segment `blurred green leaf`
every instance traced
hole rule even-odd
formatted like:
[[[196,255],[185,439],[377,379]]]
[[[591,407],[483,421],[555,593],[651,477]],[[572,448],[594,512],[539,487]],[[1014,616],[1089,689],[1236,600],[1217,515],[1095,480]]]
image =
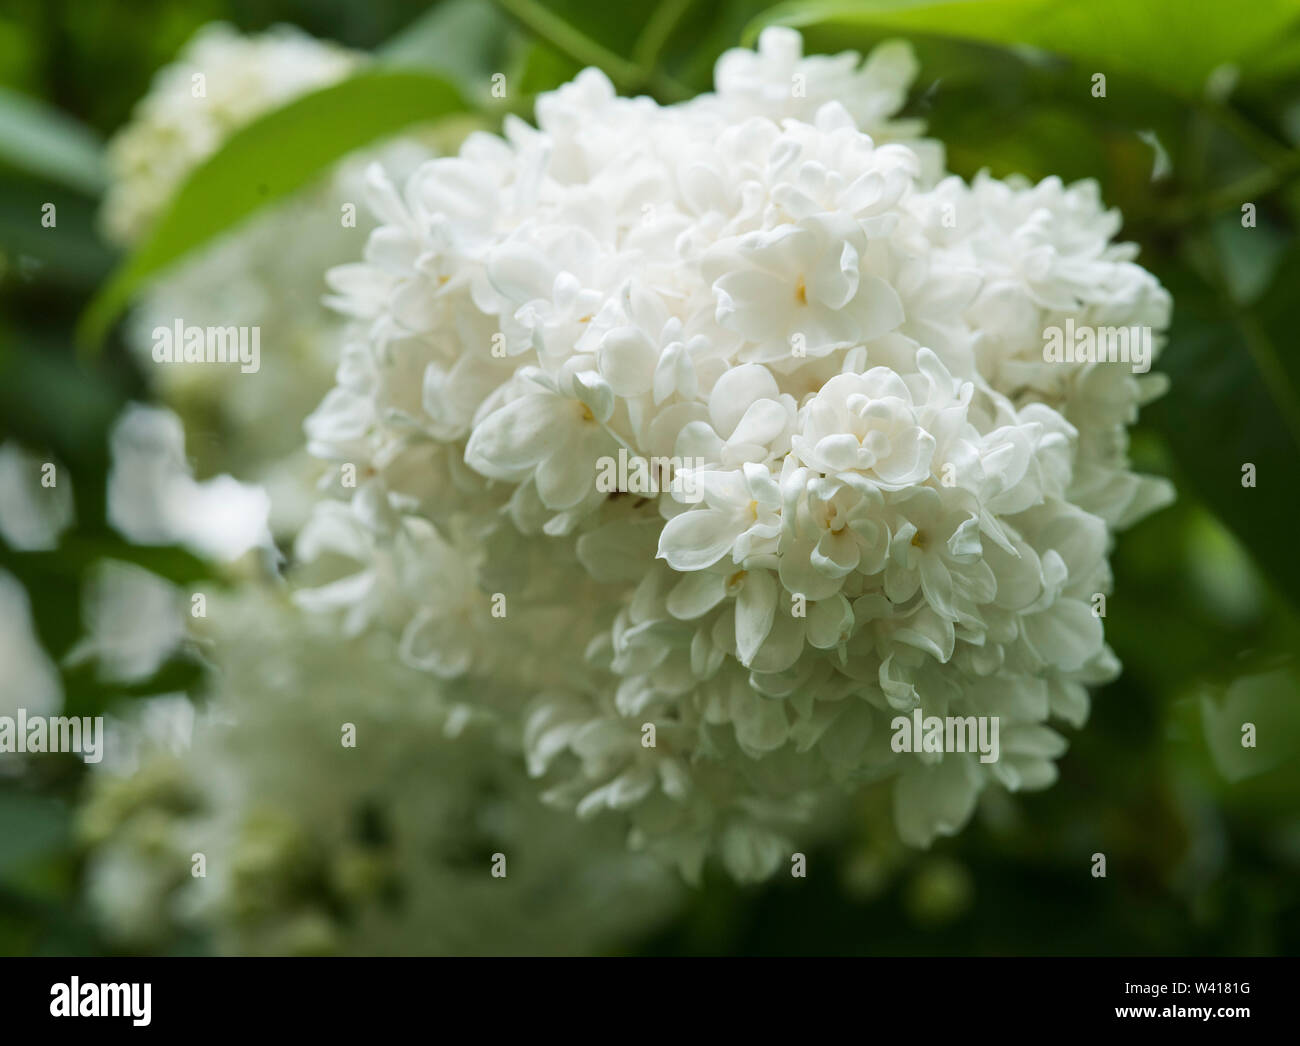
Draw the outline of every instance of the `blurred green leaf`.
[[[918,94],[906,112],[926,119],[929,133],[944,143],[950,169],[968,178],[986,167],[998,178],[1015,173],[1037,180],[1054,174],[1067,182],[1090,176],[1102,179],[1108,202],[1122,207],[1127,218],[1135,204],[1150,210],[1154,197],[1166,195],[1168,186],[1151,182],[1154,155],[1140,134],[1153,131],[1171,155],[1176,175],[1183,169],[1188,108],[1183,102],[1126,74],[1112,74],[1108,85],[1114,98],[1123,97],[1123,105],[1099,105],[1064,67],[1028,62],[1021,53],[978,46],[970,42],[921,37],[914,44],[921,70],[916,89]]]
[[[0,880],[7,879],[20,865],[58,850],[66,844],[69,835],[68,812],[65,804],[53,798],[22,790],[12,785],[0,786]]]
[[[1240,538],[1279,590],[1300,606],[1300,558],[1293,555],[1296,463],[1300,445],[1300,363],[1293,350],[1295,289],[1300,285],[1300,245],[1293,241],[1268,290],[1249,308],[1232,303],[1223,280],[1213,280],[1185,265],[1162,274],[1176,304],[1167,347],[1159,366],[1172,379],[1169,393],[1144,411],[1144,418],[1158,426],[1179,464],[1180,482],[1191,485]],[[1256,466],[1256,486],[1243,487],[1243,468],[1247,463]]]
[[[9,344],[7,337],[0,344],[0,417],[5,435],[12,435],[33,449],[49,449],[71,467],[105,473],[107,466],[107,437],[113,421],[124,402],[124,397],[100,374],[78,365],[68,354]]]
[[[212,578],[213,572],[207,564],[188,550],[178,546],[151,546],[133,545],[106,529],[101,533],[64,532],[58,547],[50,550],[24,551],[13,550],[0,540],[0,567],[13,575],[31,595],[31,609],[36,630],[44,647],[58,660],[70,650],[81,634],[81,610],[84,581],[94,565],[103,559],[112,559],[137,565],[175,584],[183,586]]]
[[[0,161],[28,173],[91,195],[99,194],[105,181],[101,144],[89,130],[61,112],[26,96],[0,86]]]
[[[1294,80],[1300,70],[1300,22],[1292,25],[1290,31],[1285,38],[1276,41],[1275,45],[1259,57],[1258,61],[1252,62],[1249,76],[1262,80],[1287,79]]]
[[[746,42],[752,42],[763,27],[774,23],[833,32],[837,49],[862,48],[884,33],[917,33],[964,38],[996,45],[1027,45],[1068,57],[1089,72],[1113,69],[1128,70],[1187,95],[1200,95],[1210,72],[1224,64],[1239,64],[1243,76],[1250,76],[1252,56],[1268,50],[1300,17],[1295,0],[1256,0],[1246,18],[1241,9],[1215,0],[1046,0],[945,0],[931,3],[914,0],[813,0],[796,0],[765,13],[746,30]]]
[[[97,665],[93,662],[82,663],[70,669],[65,668],[62,674],[65,696],[63,714],[77,716],[94,716],[102,714],[118,701],[183,693],[190,694],[197,689],[205,674],[205,665],[194,651],[182,649],[171,655],[150,677],[127,683],[110,682],[100,677]]]
[[[365,71],[337,84],[299,98],[236,131],[217,153],[196,168],[177,192],[148,238],[103,287],[81,318],[77,336],[82,345],[97,345],[123,307],[147,280],[265,206],[301,188],[347,153],[417,123],[434,121],[468,110],[462,95],[446,78],[423,71]]]
[[[7,172],[0,174],[0,285],[20,281],[25,284],[56,283],[79,289],[89,290],[102,280],[111,267],[114,255],[95,232],[95,205],[89,198],[32,178]],[[45,203],[54,203],[56,224],[49,228],[41,222]]]
[[[64,535],[58,547],[47,551],[8,553],[0,562],[18,571],[82,577],[101,559],[109,558],[137,565],[178,585],[185,585],[212,578],[212,571],[204,561],[183,547],[172,545],[135,545],[111,533],[105,536],[90,536],[70,531]],[[10,565],[16,562],[23,565],[15,568]]]
[[[1292,700],[1298,689],[1294,666],[1288,665],[1268,672],[1238,677],[1221,696],[1202,693],[1199,701],[1205,742],[1216,769],[1226,780],[1233,783],[1268,772],[1281,765],[1300,748],[1300,705]],[[1253,725],[1255,735],[1250,745],[1243,744],[1243,726]]]

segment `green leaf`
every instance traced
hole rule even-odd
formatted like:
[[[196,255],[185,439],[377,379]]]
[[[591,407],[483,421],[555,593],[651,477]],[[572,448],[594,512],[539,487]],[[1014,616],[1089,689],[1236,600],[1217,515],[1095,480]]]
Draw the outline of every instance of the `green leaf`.
[[[751,43],[766,24],[782,24],[800,28],[815,37],[813,50],[825,44],[828,50],[865,49],[886,34],[912,33],[960,38],[1000,46],[1026,45],[1070,58],[1086,73],[1113,69],[1130,71],[1187,96],[1200,95],[1210,71],[1224,64],[1238,64],[1243,77],[1250,77],[1253,56],[1268,52],[1290,26],[1300,21],[1300,11],[1292,0],[1259,0],[1245,8],[1215,0],[1039,0],[947,0],[931,2],[912,0],[818,0],[783,4],[758,18],[745,33]]]
[[[263,116],[234,133],[219,151],[194,170],[177,192],[148,238],[103,287],[81,318],[77,337],[83,346],[97,345],[128,300],[151,278],[265,206],[303,187],[344,155],[418,122],[435,121],[468,110],[462,95],[446,78],[425,72],[406,70],[371,70],[302,97]]]
[[[0,87],[0,161],[40,178],[52,181],[90,195],[96,195],[102,190],[105,180],[101,144],[90,130],[57,110],[19,93]]]

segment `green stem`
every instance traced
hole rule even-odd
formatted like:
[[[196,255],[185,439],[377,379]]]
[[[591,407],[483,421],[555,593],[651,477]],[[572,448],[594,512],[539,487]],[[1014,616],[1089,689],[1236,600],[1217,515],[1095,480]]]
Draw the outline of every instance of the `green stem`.
[[[666,44],[682,17],[691,8],[692,0],[662,0],[643,29],[633,51],[633,61],[643,70],[648,72],[655,68]]]
[[[648,87],[661,101],[679,101],[689,97],[689,92],[669,76],[653,68],[646,68],[617,54],[591,38],[535,0],[493,0],[499,7],[539,38],[563,54],[582,65],[595,66],[603,70],[622,93],[630,95]]]
[[[639,67],[606,48],[533,0],[493,0],[506,12],[537,36],[562,53],[583,65],[593,65],[601,68],[621,90],[634,90],[644,78]]]
[[[1230,184],[1196,199],[1183,201],[1171,209],[1164,219],[1164,224],[1177,225],[1232,209],[1239,209],[1243,203],[1251,202],[1276,190],[1300,175],[1300,151],[1293,151],[1275,165],[1258,169]]]
[[[1269,391],[1283,421],[1296,446],[1300,446],[1300,397],[1279,354],[1279,349],[1253,309],[1235,300],[1224,272],[1221,255],[1205,237],[1196,237],[1187,244],[1193,253],[1193,261],[1215,289],[1225,311],[1231,315],[1241,331],[1243,340],[1259,375]]]

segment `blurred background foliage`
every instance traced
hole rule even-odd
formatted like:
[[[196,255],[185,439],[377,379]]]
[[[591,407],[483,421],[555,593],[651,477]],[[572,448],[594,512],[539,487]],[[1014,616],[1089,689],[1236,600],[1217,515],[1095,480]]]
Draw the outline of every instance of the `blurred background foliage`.
[[[1139,469],[1170,476],[1180,499],[1122,537],[1106,632],[1126,671],[1095,696],[1090,724],[1074,736],[1053,789],[1015,798],[989,791],[967,831],[920,854],[895,843],[884,794],[860,802],[852,833],[809,855],[809,878],[742,888],[713,875],[671,924],[628,953],[1169,954],[1300,954],[1300,560],[1295,547],[1300,496],[1300,349],[1300,8],[1291,0],[1235,5],[1212,0],[1004,0],[763,3],[759,0],[442,0],[95,0],[8,0],[0,11],[0,432],[68,470],[77,519],[55,550],[19,552],[0,542],[0,565],[27,586],[41,640],[58,660],[80,634],[82,578],[100,557],[131,560],[182,583],[203,576],[206,564],[178,548],[134,548],[110,530],[103,511],[108,429],[121,405],[151,392],[112,324],[145,279],[263,203],[307,183],[341,153],[416,119],[443,120],[449,137],[532,109],[532,97],[596,63],[625,91],[673,102],[709,88],[714,59],[774,20],[800,27],[809,51],[864,50],[893,35],[912,41],[922,65],[906,114],[925,118],[956,173],[1097,179],[1141,257],[1174,294],[1174,326],[1158,368],[1172,377],[1171,392],[1141,414],[1132,449]],[[125,122],[152,78],[199,26],[215,19],[251,33],[282,22],[381,57],[369,87],[344,85],[335,105],[297,114],[294,135],[239,136],[183,190],[206,202],[201,223],[176,210],[125,265],[96,233],[102,141]],[[78,893],[81,864],[68,824],[85,769],[75,758],[50,756],[0,780],[0,954],[103,952]],[[196,665],[170,662],[153,681],[114,692],[84,670],[63,670],[68,704],[83,714],[199,683]],[[392,91],[393,105],[369,127],[356,114],[375,113],[368,91]],[[1244,759],[1238,738],[1242,721],[1257,723],[1260,747]],[[40,226],[43,202],[58,202],[57,231]],[[255,170],[264,183],[259,200],[239,196]],[[495,72],[511,86],[504,102],[488,96]],[[1107,878],[1091,877],[1092,854],[1107,855]],[[1257,486],[1242,486],[1243,464],[1256,465]],[[1105,97],[1094,95],[1095,73],[1106,75]]]

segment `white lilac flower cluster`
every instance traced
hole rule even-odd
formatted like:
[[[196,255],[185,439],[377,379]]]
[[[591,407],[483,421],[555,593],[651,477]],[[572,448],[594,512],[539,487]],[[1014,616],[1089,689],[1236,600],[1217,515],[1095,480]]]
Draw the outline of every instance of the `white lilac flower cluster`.
[[[140,727],[137,765],[111,765],[96,773],[78,822],[88,848],[88,895],[101,924],[119,946],[158,948],[191,933],[211,934],[216,950],[236,954],[585,954],[651,930],[681,896],[673,877],[648,857],[626,854],[615,825],[589,826],[543,806],[487,719],[441,701],[435,681],[401,664],[382,633],[342,644],[330,623],[295,609],[279,594],[249,584],[229,596],[214,596],[199,630],[214,662],[215,685],[186,746],[169,745],[158,724]],[[342,743],[349,727],[355,744]]]
[[[373,168],[368,199],[380,221],[359,262],[329,272],[334,305],[353,320],[334,388],[307,424],[310,450],[360,477],[352,498],[324,502],[297,545],[310,579],[301,601],[341,611],[352,634],[374,625],[400,630],[403,658],[444,678],[452,691],[512,714],[548,800],[587,816],[611,809],[628,818],[631,843],[668,855],[690,876],[713,853],[739,878],[762,878],[788,859],[799,826],[835,789],[891,780],[899,835],[915,845],[961,829],[986,784],[1026,790],[1051,784],[1066,741],[1048,722],[1084,723],[1090,687],[1117,674],[1094,597],[1108,592],[1110,535],[1169,499],[1168,485],[1129,471],[1126,428],[1161,381],[1120,363],[1047,362],[1043,331],[1058,323],[1150,327],[1158,349],[1171,302],[1128,245],[1112,243],[1121,219],[1102,207],[1095,184],[945,177],[915,124],[892,121],[916,69],[906,46],[887,44],[868,57],[803,58],[797,33],[770,28],[755,52],[731,51],[717,63],[716,92],[676,106],[620,97],[596,69],[536,101],[537,128],[509,117],[502,136],[472,134],[457,155],[425,163],[399,187]],[[890,721],[913,713],[999,717],[1002,755],[894,751]],[[659,462],[668,483],[611,491],[599,478],[617,459]]]

